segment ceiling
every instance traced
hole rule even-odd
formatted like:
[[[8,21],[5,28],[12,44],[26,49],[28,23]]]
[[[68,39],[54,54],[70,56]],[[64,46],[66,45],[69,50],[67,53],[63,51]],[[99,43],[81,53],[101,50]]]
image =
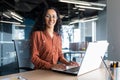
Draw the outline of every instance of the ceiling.
[[[0,3],[0,12],[3,12],[7,10],[12,10],[16,12],[20,15],[26,18],[30,18],[31,19],[36,20],[38,16],[42,15],[44,8],[49,7],[47,6],[52,6],[57,8],[60,12],[60,13],[63,17],[62,20],[65,21],[72,20],[70,19],[80,18],[93,16],[98,14],[98,10],[95,10],[87,9],[84,11],[80,11],[76,9],[74,9],[72,8],[76,6],[73,4],[69,4],[61,2],[58,1],[60,0],[1,0]],[[98,0],[89,0],[85,0],[83,1],[94,2],[98,2]],[[103,0],[99,0],[100,1],[105,1]]]

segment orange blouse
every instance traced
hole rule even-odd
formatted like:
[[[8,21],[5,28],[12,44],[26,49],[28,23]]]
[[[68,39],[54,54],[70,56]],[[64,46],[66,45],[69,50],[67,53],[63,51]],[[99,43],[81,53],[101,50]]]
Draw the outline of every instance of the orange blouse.
[[[36,31],[32,34],[31,41],[31,47],[32,57],[31,59],[34,65],[35,65],[35,69],[50,69],[53,64],[57,64],[58,60],[63,59],[64,59],[64,57],[62,53],[62,44],[61,37],[56,33],[54,33],[54,37],[52,39],[50,36],[47,32],[43,31]]]

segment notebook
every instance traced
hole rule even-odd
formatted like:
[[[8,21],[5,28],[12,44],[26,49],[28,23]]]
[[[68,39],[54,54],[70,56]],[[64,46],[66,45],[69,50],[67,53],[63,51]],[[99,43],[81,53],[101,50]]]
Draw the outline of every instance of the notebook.
[[[109,43],[106,41],[98,41],[96,42],[90,42],[88,46],[84,56],[81,62],[79,67],[75,67],[70,69],[65,70],[61,70],[53,68],[52,70],[55,71],[67,74],[78,75],[76,76],[82,75],[86,73],[90,72],[99,68],[101,64],[102,60],[101,61],[101,57],[104,57],[104,55],[107,50]],[[75,70],[77,71],[72,71]]]

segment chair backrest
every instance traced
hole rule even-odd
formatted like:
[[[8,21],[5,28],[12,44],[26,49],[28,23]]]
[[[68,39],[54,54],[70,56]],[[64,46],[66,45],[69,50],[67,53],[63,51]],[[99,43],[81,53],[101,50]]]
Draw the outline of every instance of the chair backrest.
[[[13,40],[14,42],[16,54],[18,62],[18,66],[19,68],[21,67],[25,67],[28,68],[26,67],[33,69],[34,66],[33,65],[31,61],[30,47],[30,45],[29,40]],[[20,72],[24,72],[22,71],[20,70]]]
[[[76,42],[77,43],[73,42],[75,43],[69,43],[69,49],[73,51],[80,51],[80,43]]]

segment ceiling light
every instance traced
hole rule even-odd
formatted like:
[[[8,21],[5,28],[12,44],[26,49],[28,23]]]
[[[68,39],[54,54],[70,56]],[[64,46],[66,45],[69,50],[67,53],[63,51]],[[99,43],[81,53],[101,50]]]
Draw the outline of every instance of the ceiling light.
[[[99,6],[106,7],[106,4],[101,3],[97,3],[84,1],[72,0],[58,0],[61,2],[74,4],[84,5],[89,6],[93,6],[91,5],[95,6]]]
[[[0,20],[1,23],[5,23],[14,24],[21,24],[19,22],[15,22],[7,21]]]
[[[74,7],[73,7],[74,10],[78,8]]]
[[[85,11],[85,9],[78,8],[80,9],[77,10],[81,11]]]
[[[15,16],[12,16],[12,18],[16,19],[18,21],[22,22],[24,21],[20,19]]]
[[[75,20],[71,22],[68,24],[73,24],[81,22],[79,20]]]
[[[106,7],[106,4],[98,3],[94,3],[90,2],[91,5],[95,6],[99,6]]]
[[[16,27],[26,27],[26,25],[19,24],[15,24]]]
[[[17,14],[13,12],[10,13],[14,16],[15,16],[20,19],[24,19],[22,17]]]
[[[98,20],[98,16],[91,16],[93,17],[89,17],[80,19],[80,22],[85,22]]]
[[[88,9],[100,10],[103,10],[103,8],[97,7],[86,6],[76,5],[76,7]]]
[[[61,20],[64,16],[65,15],[60,15]]]
[[[86,19],[81,19],[80,22],[86,22],[98,20],[97,16],[96,18],[91,19],[87,19],[85,18]]]
[[[66,3],[77,4],[82,5],[91,6],[91,4],[87,2],[83,1],[70,0],[60,0],[58,1]]]
[[[11,18],[11,17],[4,13],[3,12],[3,16],[8,17],[6,18]]]
[[[22,17],[16,13],[12,11],[8,10],[12,16],[14,16],[20,19],[23,19],[23,17]]]
[[[77,19],[69,23],[70,24],[78,23],[81,22],[81,23],[85,22],[94,21],[98,20],[98,16],[93,16],[91,17],[84,18],[80,19]]]
[[[67,15],[63,16],[66,18],[69,18],[69,16]]]

